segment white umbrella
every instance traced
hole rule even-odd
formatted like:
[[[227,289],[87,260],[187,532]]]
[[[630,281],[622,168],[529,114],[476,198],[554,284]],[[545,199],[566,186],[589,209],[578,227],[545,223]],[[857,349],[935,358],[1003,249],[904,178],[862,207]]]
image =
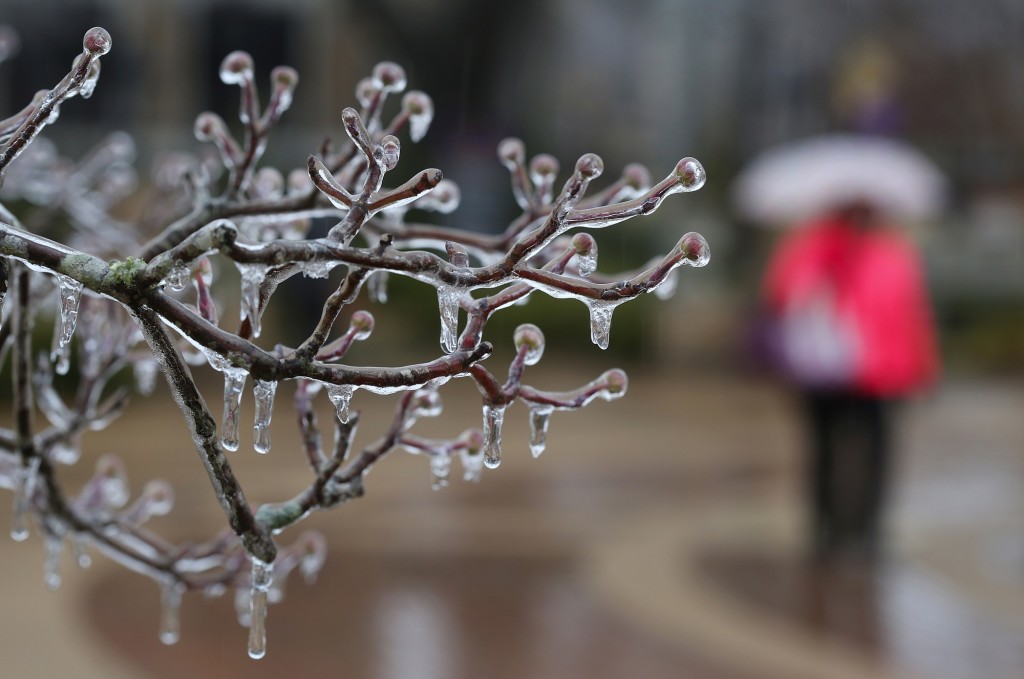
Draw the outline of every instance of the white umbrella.
[[[752,221],[768,224],[790,224],[840,206],[864,200],[893,218],[914,221],[935,216],[942,207],[946,193],[946,179],[934,164],[916,149],[904,143],[885,138],[838,134],[818,137],[784,145],[768,151],[756,159],[739,175],[734,186],[734,199],[741,214]]]

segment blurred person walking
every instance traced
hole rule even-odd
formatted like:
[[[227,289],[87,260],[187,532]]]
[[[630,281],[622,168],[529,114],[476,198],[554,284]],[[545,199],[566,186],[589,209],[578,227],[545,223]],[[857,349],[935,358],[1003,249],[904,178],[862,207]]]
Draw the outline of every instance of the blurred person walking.
[[[754,221],[794,227],[780,238],[762,281],[761,300],[767,318],[764,349],[779,371],[801,393],[810,446],[806,488],[812,513],[812,543],[818,556],[850,552],[873,557],[883,544],[884,512],[892,454],[892,404],[934,382],[939,369],[934,323],[919,253],[900,223],[927,218],[939,210],[945,190],[945,179],[922,154],[901,142],[862,135],[833,135],[797,142],[767,153],[755,161],[736,181],[736,199],[742,213]]]
[[[783,236],[773,255],[763,281],[762,299],[772,323],[778,366],[802,393],[811,442],[808,488],[813,517],[812,538],[817,555],[851,551],[871,557],[882,543],[883,512],[891,463],[892,403],[934,382],[938,369],[934,325],[919,258],[908,237],[883,221],[881,214],[866,201],[845,204]]]

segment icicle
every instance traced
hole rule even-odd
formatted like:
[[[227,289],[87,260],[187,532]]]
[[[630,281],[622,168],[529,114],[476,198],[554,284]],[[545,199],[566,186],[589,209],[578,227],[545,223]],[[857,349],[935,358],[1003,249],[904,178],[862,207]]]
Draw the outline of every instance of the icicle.
[[[371,301],[382,304],[387,302],[388,297],[387,293],[388,271],[378,270],[371,275],[366,283]]]
[[[308,531],[302,535],[303,546],[302,550],[303,554],[300,564],[300,571],[306,583],[312,586],[325,562],[327,549],[326,540],[319,532]]]
[[[59,573],[59,564],[63,549],[63,541],[62,536],[46,536],[45,543],[46,556],[44,562],[44,581],[47,588],[51,591],[55,591],[60,588],[61,581],[61,577]]]
[[[161,610],[159,636],[160,641],[166,645],[173,645],[179,640],[180,632],[180,610],[183,591],[183,587],[176,582],[165,582],[161,587]]]
[[[16,472],[15,481],[15,489],[13,505],[13,512],[10,535],[14,541],[24,541],[29,535],[29,520],[31,500],[34,490],[38,468],[40,461],[38,457],[33,457],[27,465],[21,465]]]
[[[483,405],[484,440],[484,464],[491,469],[497,469],[501,463],[501,431],[506,405]]]
[[[266,654],[266,620],[267,594],[272,581],[273,564],[267,564],[253,557],[251,579],[248,652],[251,658],[260,659]]]
[[[430,461],[432,476],[432,490],[441,490],[449,485],[449,476],[451,465],[451,457],[447,454],[439,454],[431,457]]]
[[[530,408],[530,447],[533,458],[537,458],[544,452],[546,445],[546,438],[550,420],[550,416],[554,408],[549,405],[536,405]]]
[[[241,274],[241,319],[248,319],[252,329],[253,337],[258,337],[261,332],[260,289],[266,276],[267,266],[260,264],[247,264],[235,263]]]
[[[591,300],[588,305],[590,311],[591,329],[591,341],[602,349],[606,349],[609,345],[612,315],[617,305]]]
[[[55,365],[55,372],[60,375],[64,375],[68,373],[70,362],[70,342],[76,326],[82,289],[82,283],[63,275],[58,276],[60,300],[58,309],[57,328],[55,332],[51,355],[51,360]]]
[[[247,374],[242,368],[225,368],[224,410],[221,440],[223,446],[226,450],[233,451],[237,450],[239,445],[239,406]]]
[[[76,535],[73,539],[73,545],[75,560],[79,568],[86,569],[90,567],[92,563],[91,557],[86,550],[86,546],[84,540],[80,537]]]
[[[440,342],[443,350],[447,353],[453,353],[457,347],[459,300],[461,295],[460,290],[441,285],[437,290],[439,303],[441,322],[441,337]]]
[[[156,385],[156,378],[159,367],[156,361],[147,357],[135,361],[133,365],[133,372],[137,389],[141,394],[148,395],[154,392]]]
[[[170,290],[177,292],[184,290],[191,274],[191,267],[183,262],[179,261],[175,261],[165,279],[165,283]]]
[[[254,387],[255,408],[254,447],[258,453],[267,454],[270,449],[269,425],[272,418],[273,402],[278,382],[270,381],[255,380]]]
[[[328,397],[337,410],[337,416],[340,422],[344,424],[349,422],[349,406],[356,387],[349,385],[343,385],[327,384]]]

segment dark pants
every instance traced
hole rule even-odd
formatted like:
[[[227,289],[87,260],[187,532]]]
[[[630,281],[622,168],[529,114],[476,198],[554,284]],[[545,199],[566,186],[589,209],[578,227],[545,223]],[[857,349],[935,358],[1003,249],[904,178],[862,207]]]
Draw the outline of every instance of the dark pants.
[[[814,546],[818,554],[827,555],[838,552],[855,551],[867,556],[873,556],[880,547],[890,452],[890,404],[887,400],[844,391],[808,392],[806,404],[810,426],[811,450],[808,481],[813,518]]]

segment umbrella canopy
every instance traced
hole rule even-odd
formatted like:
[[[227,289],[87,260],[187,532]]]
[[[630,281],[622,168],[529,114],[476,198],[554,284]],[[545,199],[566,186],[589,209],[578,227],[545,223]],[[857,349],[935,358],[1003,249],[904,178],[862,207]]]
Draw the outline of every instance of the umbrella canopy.
[[[889,139],[856,135],[829,135],[791,143],[768,151],[751,163],[738,177],[734,186],[734,199],[741,214],[750,220],[765,224],[792,224],[850,203],[865,201],[893,218],[914,221],[932,217],[942,208],[946,192],[946,179],[934,164],[920,152],[907,144]]]

